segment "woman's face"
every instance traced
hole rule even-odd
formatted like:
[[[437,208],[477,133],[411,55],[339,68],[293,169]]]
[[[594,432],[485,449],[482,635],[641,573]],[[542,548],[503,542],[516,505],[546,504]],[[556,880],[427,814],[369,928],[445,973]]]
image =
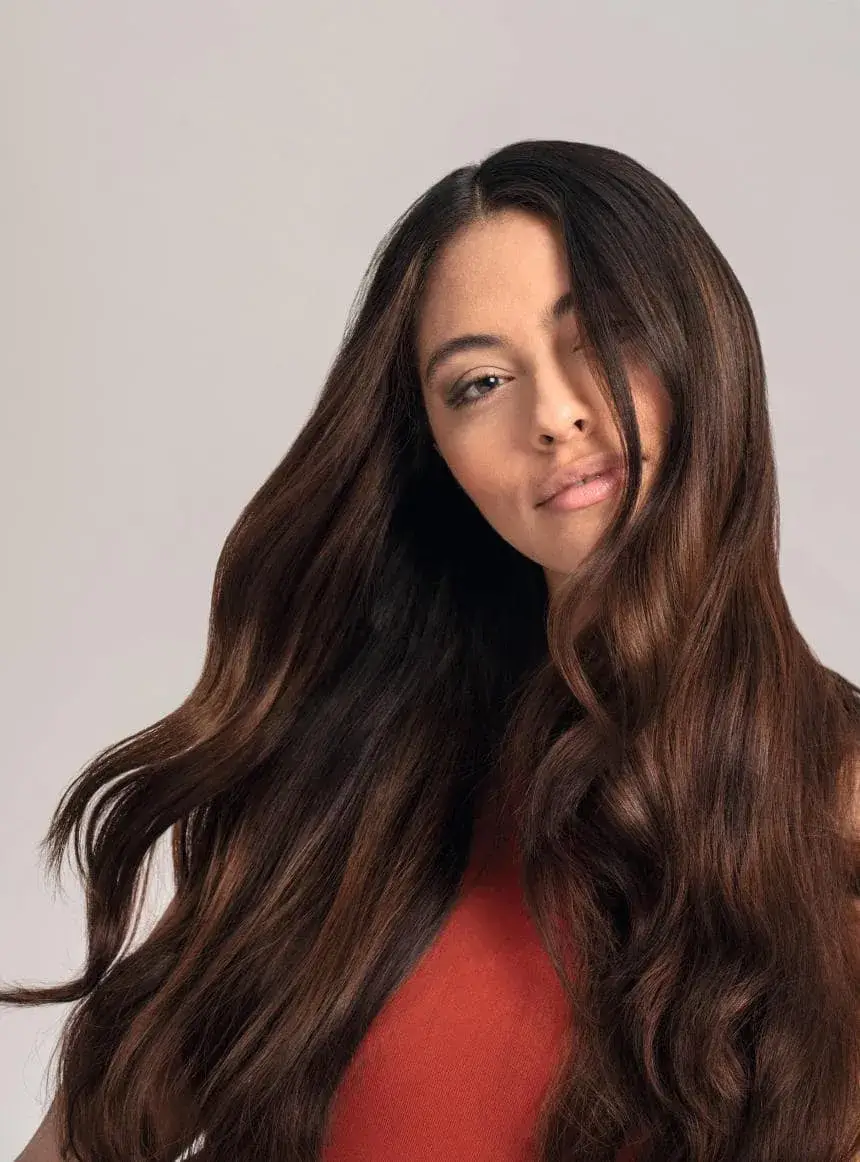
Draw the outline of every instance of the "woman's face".
[[[565,251],[555,227],[524,211],[507,210],[461,231],[443,249],[432,271],[420,309],[416,338],[423,399],[433,437],[454,478],[499,535],[520,552],[542,566],[551,590],[586,557],[606,525],[621,493],[617,487],[608,497],[572,511],[538,504],[549,474],[594,454],[621,455],[621,443],[606,403],[579,347],[577,320],[569,309],[550,321],[543,318],[560,297],[570,290]],[[642,366],[627,366],[644,456],[638,510],[652,485],[665,445],[672,405],[658,377]],[[459,336],[482,335],[484,340],[434,363],[428,374],[428,362],[441,345]]]

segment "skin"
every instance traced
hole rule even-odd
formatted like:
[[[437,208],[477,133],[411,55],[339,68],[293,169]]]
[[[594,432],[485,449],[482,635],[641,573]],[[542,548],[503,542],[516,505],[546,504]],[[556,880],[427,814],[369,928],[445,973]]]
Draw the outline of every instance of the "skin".
[[[506,210],[460,231],[443,249],[429,279],[417,318],[416,341],[423,400],[433,437],[453,476],[497,533],[521,553],[542,566],[551,593],[589,553],[618,503],[618,493],[584,509],[562,512],[536,507],[540,485],[552,471],[592,453],[622,451],[610,410],[580,348],[576,316],[569,311],[551,324],[542,323],[542,315],[570,286],[566,256],[556,226],[522,210]],[[645,367],[627,365],[643,451],[643,480],[636,511],[644,502],[659,468],[671,415],[671,402],[659,378]],[[504,344],[456,353],[426,376],[428,359],[440,344],[465,333],[488,333],[503,337]],[[498,376],[468,387],[462,407],[450,407],[448,396],[475,376]]]

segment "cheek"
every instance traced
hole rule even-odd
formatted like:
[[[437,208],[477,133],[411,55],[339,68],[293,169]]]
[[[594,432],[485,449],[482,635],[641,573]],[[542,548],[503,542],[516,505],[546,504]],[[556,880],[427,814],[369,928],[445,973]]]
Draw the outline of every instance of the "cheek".
[[[671,420],[672,410],[671,400],[662,383],[653,375],[645,375],[640,378],[633,389],[634,404],[644,447],[653,454],[658,453],[663,447]]]
[[[497,508],[505,505],[509,486],[503,473],[497,466],[490,464],[476,464],[471,462],[460,467],[452,466],[452,470],[460,485],[467,493],[482,509]]]
[[[454,448],[442,448],[449,467],[460,486],[485,515],[504,512],[516,501],[519,491],[516,475],[508,455],[498,454],[489,441],[485,440],[466,441]]]

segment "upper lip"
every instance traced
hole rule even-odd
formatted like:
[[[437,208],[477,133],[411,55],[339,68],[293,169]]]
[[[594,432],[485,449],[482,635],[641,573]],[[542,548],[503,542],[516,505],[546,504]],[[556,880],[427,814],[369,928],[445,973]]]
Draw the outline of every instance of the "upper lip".
[[[621,467],[621,459],[617,454],[600,453],[581,458],[561,467],[548,476],[538,491],[538,505],[543,504],[568,486],[581,480],[586,476],[604,472]]]

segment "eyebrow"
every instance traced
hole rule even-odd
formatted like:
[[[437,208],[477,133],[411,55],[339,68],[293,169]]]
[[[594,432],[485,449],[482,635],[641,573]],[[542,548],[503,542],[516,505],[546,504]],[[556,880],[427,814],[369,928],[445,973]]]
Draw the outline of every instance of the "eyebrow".
[[[504,336],[488,333],[460,335],[445,342],[435,349],[428,361],[425,372],[425,378],[428,382],[433,374],[441,364],[459,352],[481,348],[497,348],[507,345]],[[573,291],[566,291],[548,308],[542,313],[539,324],[544,329],[549,329],[564,316],[574,311]]]

